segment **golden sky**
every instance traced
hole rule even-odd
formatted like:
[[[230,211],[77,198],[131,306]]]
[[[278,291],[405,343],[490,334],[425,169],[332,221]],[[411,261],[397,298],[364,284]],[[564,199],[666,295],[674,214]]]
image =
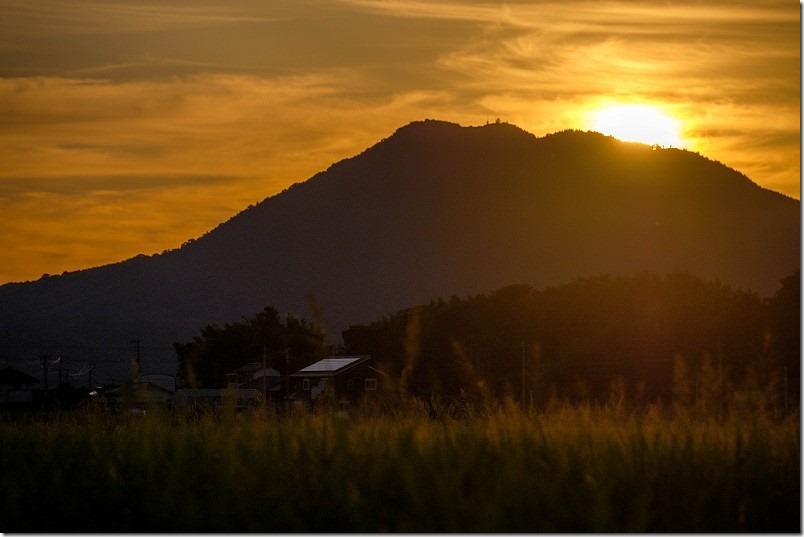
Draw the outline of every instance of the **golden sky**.
[[[224,2],[185,0],[0,0],[0,283],[27,280],[175,248],[246,208],[379,141],[410,121],[435,118],[473,126],[500,118],[539,136],[569,128],[590,130],[592,114],[611,103],[651,105],[678,121],[685,146],[740,171],[764,187],[800,199],[800,5],[787,0],[683,1],[465,1],[433,0],[228,0]]]

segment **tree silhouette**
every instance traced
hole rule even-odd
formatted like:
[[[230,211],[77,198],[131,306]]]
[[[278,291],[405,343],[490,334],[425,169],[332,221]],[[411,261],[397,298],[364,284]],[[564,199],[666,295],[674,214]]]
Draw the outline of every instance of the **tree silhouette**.
[[[676,395],[692,401],[694,395],[679,389],[680,376],[694,383],[704,373],[709,385],[713,370],[721,383],[706,387],[708,400],[713,400],[715,392],[723,394],[727,383],[740,383],[763,351],[767,308],[758,295],[676,271],[663,277],[647,274],[628,277],[606,276],[580,279],[568,284],[537,291],[526,285],[509,286],[492,293],[463,298],[435,299],[428,304],[391,315],[368,325],[353,326],[343,333],[345,350],[350,353],[371,354],[385,360],[398,379],[404,371],[406,390],[423,396],[434,391],[444,395],[522,399],[524,393],[535,402],[546,402],[552,393],[568,399],[587,398],[605,402],[613,393],[620,399],[669,401]],[[417,322],[415,361],[409,356],[411,332],[406,328]]]
[[[265,352],[269,361],[285,375],[293,372],[285,370],[285,350],[293,357],[295,367],[300,368],[323,357],[324,347],[324,335],[308,321],[288,315],[283,322],[275,308],[267,307],[253,317],[220,327],[210,324],[191,342],[174,344],[179,366],[178,377],[182,385],[195,388],[224,388],[226,373],[250,362],[259,362]]]

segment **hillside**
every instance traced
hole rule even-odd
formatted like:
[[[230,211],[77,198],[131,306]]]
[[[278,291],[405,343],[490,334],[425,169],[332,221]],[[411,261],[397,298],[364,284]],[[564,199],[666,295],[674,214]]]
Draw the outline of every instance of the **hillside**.
[[[246,210],[181,249],[27,283],[0,286],[0,361],[33,360],[42,353],[68,353],[77,362],[92,359],[128,360],[131,340],[140,335],[148,349],[145,358],[172,360],[172,342],[189,340],[205,324],[231,321],[271,307],[322,322],[335,340],[348,325],[366,322],[433,297],[486,292],[514,283],[527,283],[536,289],[590,275],[682,270],[770,297],[779,286],[779,280],[800,266],[800,201],[763,189],[735,170],[691,152],[623,143],[600,134],[567,131],[538,138],[508,123],[469,128],[435,120],[409,124],[378,144]]]

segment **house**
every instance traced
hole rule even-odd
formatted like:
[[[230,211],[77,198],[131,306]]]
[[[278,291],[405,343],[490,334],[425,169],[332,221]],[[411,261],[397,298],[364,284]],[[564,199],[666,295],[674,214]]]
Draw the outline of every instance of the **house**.
[[[256,409],[263,401],[262,394],[256,389],[236,389],[178,389],[171,398],[171,405],[175,408],[196,410],[201,409],[218,409],[232,404],[234,409],[239,411]]]
[[[176,379],[174,376],[161,374],[140,375],[140,382],[146,382],[160,387],[172,393],[176,391]]]
[[[236,388],[240,387],[244,384],[251,383],[256,380],[262,380],[263,378],[280,377],[280,372],[276,369],[265,367],[260,363],[253,362],[238,368],[226,374],[227,380],[227,387],[232,388]]]
[[[148,407],[155,406],[167,406],[171,399],[172,391],[157,384],[141,381],[129,381],[116,388],[110,389],[104,393],[106,400],[116,408],[132,411],[139,410],[143,410]]]
[[[263,395],[263,400],[274,405],[280,404],[287,395],[289,375],[281,375],[277,369],[265,367],[261,363],[253,362],[236,369],[226,374],[227,380],[227,388],[234,389],[245,389],[256,390]]]
[[[362,396],[377,392],[379,378],[387,375],[371,365],[372,356],[368,355],[362,356],[334,356],[321,360],[306,367],[291,375],[294,380],[294,389],[297,394],[297,399],[312,403],[326,394],[335,397],[342,402],[353,401]]]
[[[10,366],[0,369],[0,406],[32,404],[34,397],[34,385],[39,384],[39,380],[29,375]]]

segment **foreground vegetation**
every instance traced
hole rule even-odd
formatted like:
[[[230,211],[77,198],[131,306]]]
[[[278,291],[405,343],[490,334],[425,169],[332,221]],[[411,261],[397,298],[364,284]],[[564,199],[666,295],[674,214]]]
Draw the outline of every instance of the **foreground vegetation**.
[[[299,412],[288,417],[261,413],[248,416],[229,412],[207,417],[154,413],[133,417],[66,414],[56,417],[3,419],[0,425],[0,521],[4,532],[137,532],[141,531],[226,532],[374,532],[378,531],[541,532],[752,532],[800,532],[800,430],[798,414],[782,418],[761,414],[708,417],[686,410],[651,407],[637,411],[611,405],[607,407],[553,405],[544,411],[522,412],[511,406],[480,412],[469,407],[440,409],[414,404],[404,411]]]

